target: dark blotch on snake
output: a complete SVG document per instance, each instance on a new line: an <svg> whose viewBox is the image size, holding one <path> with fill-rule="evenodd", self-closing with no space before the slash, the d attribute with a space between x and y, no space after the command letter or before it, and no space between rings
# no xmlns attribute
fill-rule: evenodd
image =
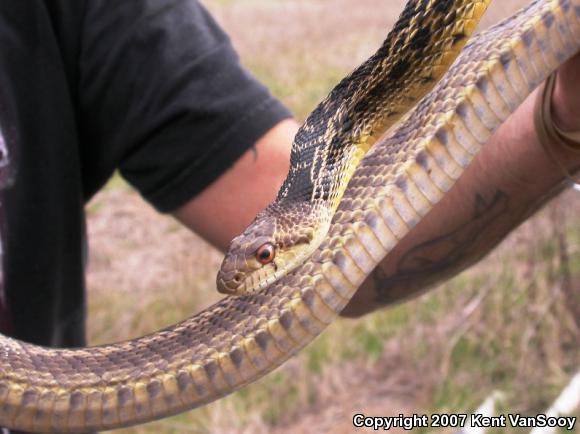
<svg viewBox="0 0 580 434"><path fill-rule="evenodd" d="M358 113L363 113L367 111L369 104L368 100L366 98L357 102L354 110Z"/></svg>
<svg viewBox="0 0 580 434"><path fill-rule="evenodd" d="M437 131L436 136L436 138L445 146L449 145L448 144L448 134L446 130L442 128L441 128Z"/></svg>
<svg viewBox="0 0 580 434"><path fill-rule="evenodd" d="M424 27L417 31L410 42L411 49L417 50L425 47L429 41L431 36L430 28Z"/></svg>
<svg viewBox="0 0 580 434"><path fill-rule="evenodd" d="M434 81L434 80L433 76L425 76L420 78L422 84L424 84L429 83Z"/></svg>
<svg viewBox="0 0 580 434"><path fill-rule="evenodd" d="M243 351L239 348L235 348L231 350L230 354L230 358L236 367L240 367L242 363L243 359Z"/></svg>
<svg viewBox="0 0 580 434"><path fill-rule="evenodd" d="M349 261L345 252L338 250L334 255L333 261L339 268L343 269L348 265Z"/></svg>
<svg viewBox="0 0 580 434"><path fill-rule="evenodd" d="M342 132L345 133L350 133L351 129L352 131L353 123L350 117L345 117L347 118L342 121Z"/></svg>
<svg viewBox="0 0 580 434"><path fill-rule="evenodd" d="M207 375L210 380L213 380L217 373L218 369L217 363L213 360L211 360L203 365L204 369Z"/></svg>
<svg viewBox="0 0 580 434"><path fill-rule="evenodd" d="M291 326L293 321L293 317L291 313L288 311L283 311L279 318L280 322L280 323L285 330L289 330Z"/></svg>
<svg viewBox="0 0 580 434"><path fill-rule="evenodd" d="M254 337L257 343L264 352L267 349L270 337L269 334L262 330L256 333Z"/></svg>
<svg viewBox="0 0 580 434"><path fill-rule="evenodd" d="M465 119L467 115L467 107L465 103L463 102L457 106L455 111L457 115L463 119Z"/></svg>
<svg viewBox="0 0 580 434"><path fill-rule="evenodd" d="M457 20L457 13L455 9L454 9L445 15L443 22L445 26L450 25Z"/></svg>
<svg viewBox="0 0 580 434"><path fill-rule="evenodd" d="M33 404L38 400L38 396L37 392L30 390L28 390L23 393L21 400L22 406L25 407Z"/></svg>
<svg viewBox="0 0 580 434"><path fill-rule="evenodd" d="M569 0L560 0L559 3L560 6L566 14L569 10L571 5Z"/></svg>
<svg viewBox="0 0 580 434"><path fill-rule="evenodd" d="M450 11L451 8L453 4L453 0L442 0L435 3L435 9L438 13L445 14Z"/></svg>
<svg viewBox="0 0 580 434"><path fill-rule="evenodd" d="M534 33L532 29L525 31L522 36L522 39L526 47L530 47L531 46L533 41Z"/></svg>
<svg viewBox="0 0 580 434"><path fill-rule="evenodd" d="M119 403L120 406L124 406L128 404L130 401L132 397L132 390L127 387L122 387L118 390L117 394Z"/></svg>
<svg viewBox="0 0 580 434"><path fill-rule="evenodd" d="M305 304L309 307L313 306L314 300L314 293L312 289L308 288L302 291L302 299Z"/></svg>
<svg viewBox="0 0 580 434"><path fill-rule="evenodd" d="M153 381L149 383L148 383L146 387L147 392L150 398L154 399L160 395L162 390L161 384L157 381Z"/></svg>
<svg viewBox="0 0 580 434"><path fill-rule="evenodd" d="M401 191L406 192L408 188L407 180L404 176L400 176L395 180L395 184Z"/></svg>
<svg viewBox="0 0 580 434"><path fill-rule="evenodd" d="M485 94L486 93L489 86L487 79L482 77L481 79L477 80L476 85L476 86L479 90Z"/></svg>
<svg viewBox="0 0 580 434"><path fill-rule="evenodd" d="M179 372L176 378L178 387L181 392L185 391L191 386L193 382L190 375L186 372Z"/></svg>
<svg viewBox="0 0 580 434"><path fill-rule="evenodd" d="M417 164L425 170L428 171L430 170L428 164L428 160L427 156L424 151L420 151L416 156L416 160Z"/></svg>
<svg viewBox="0 0 580 434"><path fill-rule="evenodd" d="M542 20L547 29L551 27L553 23L555 18L551 12L547 12L546 14L542 16Z"/></svg>
<svg viewBox="0 0 580 434"><path fill-rule="evenodd" d="M500 61L502 65L503 66L505 67L509 65L513 58L512 57L510 54L510 53L505 52L500 55Z"/></svg>
<svg viewBox="0 0 580 434"><path fill-rule="evenodd" d="M81 408L83 405L85 400L84 397L83 393L79 391L74 391L70 396L70 406L71 410L75 410Z"/></svg>
<svg viewBox="0 0 580 434"><path fill-rule="evenodd" d="M146 408L142 403L138 402L135 405L135 413L139 415L143 415L146 409Z"/></svg>
<svg viewBox="0 0 580 434"><path fill-rule="evenodd" d="M374 230L378 229L377 228L378 219L376 215L372 213L369 213L365 218L365 220L366 224Z"/></svg>
<svg viewBox="0 0 580 434"><path fill-rule="evenodd" d="M454 45L466 38L466 35L462 32L461 32L453 35L453 45Z"/></svg>
<svg viewBox="0 0 580 434"><path fill-rule="evenodd" d="M406 60L402 59L397 62L392 68L389 74L388 75L388 79L391 80L396 81L400 79L409 69L410 67L410 63Z"/></svg>

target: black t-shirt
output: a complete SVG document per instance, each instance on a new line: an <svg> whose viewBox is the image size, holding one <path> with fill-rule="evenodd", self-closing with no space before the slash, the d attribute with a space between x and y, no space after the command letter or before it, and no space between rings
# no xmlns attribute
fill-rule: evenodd
<svg viewBox="0 0 580 434"><path fill-rule="evenodd" d="M84 346L84 204L102 186L116 169L160 211L169 211L179 207L211 183L272 126L290 114L241 67L228 39L196 0L149 0L129 1L107 0L0 1L0 127L3 138L0 142L0 182L2 189L1 217L3 266L2 321L4 331L18 338L46 346Z"/></svg>

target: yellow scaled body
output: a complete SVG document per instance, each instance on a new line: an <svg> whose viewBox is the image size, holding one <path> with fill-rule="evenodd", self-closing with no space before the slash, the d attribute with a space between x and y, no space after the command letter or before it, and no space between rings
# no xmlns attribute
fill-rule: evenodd
<svg viewBox="0 0 580 434"><path fill-rule="evenodd" d="M506 22L478 35L467 47L442 81L374 147L368 152L354 173L338 207L327 235L307 261L262 292L249 296L226 298L186 321L152 335L123 343L94 348L66 350L40 348L4 337L0 337L0 426L32 432L79 432L111 429L167 416L210 402L257 379L281 364L308 343L333 321L372 270L410 229L420 221L451 187L493 132L539 83L580 48L580 0L540 0Z"/></svg>

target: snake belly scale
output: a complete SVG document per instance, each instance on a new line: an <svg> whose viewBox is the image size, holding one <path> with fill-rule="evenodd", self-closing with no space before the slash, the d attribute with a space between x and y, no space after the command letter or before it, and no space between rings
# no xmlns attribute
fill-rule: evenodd
<svg viewBox="0 0 580 434"><path fill-rule="evenodd" d="M306 262L263 291L243 297L227 297L197 315L163 331L131 341L101 347L67 350L41 348L4 337L0 338L0 425L21 430L41 432L74 432L109 429L159 418L195 407L216 399L262 376L285 361L313 339L336 317L371 271L409 230L420 221L453 184L498 126L548 74L580 48L580 0L536 0L524 10L473 39L440 83L382 139L370 150L354 173L334 216L327 236Z"/></svg>

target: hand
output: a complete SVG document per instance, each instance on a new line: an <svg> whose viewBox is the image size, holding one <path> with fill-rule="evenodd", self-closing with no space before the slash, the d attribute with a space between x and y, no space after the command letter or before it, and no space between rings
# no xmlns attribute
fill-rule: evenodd
<svg viewBox="0 0 580 434"><path fill-rule="evenodd" d="M552 101L552 111L554 120L559 127L566 131L580 131L580 53L578 53L567 62L560 67L558 71L556 86Z"/></svg>

